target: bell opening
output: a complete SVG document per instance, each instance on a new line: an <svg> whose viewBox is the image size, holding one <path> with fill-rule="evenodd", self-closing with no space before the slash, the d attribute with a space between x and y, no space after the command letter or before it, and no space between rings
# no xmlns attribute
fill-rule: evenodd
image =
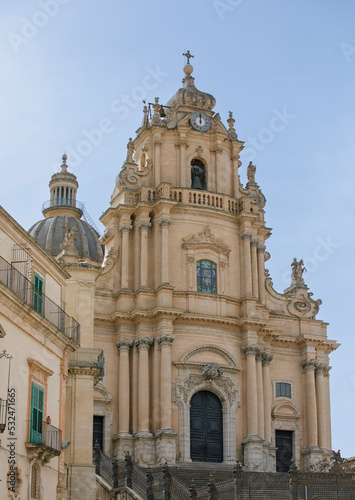
<svg viewBox="0 0 355 500"><path fill-rule="evenodd" d="M207 190L206 175L205 166L201 160L197 159L193 159L191 163L191 187L192 189L201 190Z"/></svg>

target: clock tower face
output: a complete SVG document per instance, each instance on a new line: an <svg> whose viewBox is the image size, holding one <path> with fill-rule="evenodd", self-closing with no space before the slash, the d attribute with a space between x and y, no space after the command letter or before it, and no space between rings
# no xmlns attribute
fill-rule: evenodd
<svg viewBox="0 0 355 500"><path fill-rule="evenodd" d="M209 130L211 126L211 121L210 119L205 113L201 112L194 112L191 116L190 121L192 126L195 130L205 132Z"/></svg>

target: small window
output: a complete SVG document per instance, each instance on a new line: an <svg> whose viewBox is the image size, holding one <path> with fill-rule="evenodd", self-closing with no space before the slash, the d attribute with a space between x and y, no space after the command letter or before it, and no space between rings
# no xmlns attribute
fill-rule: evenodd
<svg viewBox="0 0 355 500"><path fill-rule="evenodd" d="M43 309L43 279L40 277L35 273L34 274L34 278L33 299L33 308L42 315Z"/></svg>
<svg viewBox="0 0 355 500"><path fill-rule="evenodd" d="M292 399L291 398L291 385L290 383L278 382L280 383L276 383L276 397L284 397Z"/></svg>
<svg viewBox="0 0 355 500"><path fill-rule="evenodd" d="M215 263L207 260L201 260L197 262L197 291L201 293L212 294L217 294L217 272Z"/></svg>

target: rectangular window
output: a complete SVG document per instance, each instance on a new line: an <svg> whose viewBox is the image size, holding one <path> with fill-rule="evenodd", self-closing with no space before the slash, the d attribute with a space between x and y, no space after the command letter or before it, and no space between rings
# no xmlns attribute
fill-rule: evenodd
<svg viewBox="0 0 355 500"><path fill-rule="evenodd" d="M32 383L31 392L31 417L30 430L31 428L30 437L30 443L43 443L43 418L44 396L44 389Z"/></svg>
<svg viewBox="0 0 355 500"><path fill-rule="evenodd" d="M282 382L278 382L280 383L276 383L276 397L284 397L292 399L291 398L291 384Z"/></svg>
<svg viewBox="0 0 355 500"><path fill-rule="evenodd" d="M99 444L101 450L103 450L103 433L104 417L102 416L94 416L93 419L93 447L95 446L95 442Z"/></svg>
<svg viewBox="0 0 355 500"><path fill-rule="evenodd" d="M43 309L43 279L39 277L35 272L34 274L34 278L33 299L33 308L42 315Z"/></svg>

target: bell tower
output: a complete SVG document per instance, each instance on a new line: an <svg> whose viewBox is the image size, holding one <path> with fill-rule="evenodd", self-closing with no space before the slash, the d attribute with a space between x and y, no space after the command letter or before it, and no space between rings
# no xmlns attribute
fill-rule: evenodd
<svg viewBox="0 0 355 500"><path fill-rule="evenodd" d="M312 375L304 376L304 366L313 367L318 363L304 363L316 355L324 367L329 366L328 353L337 345L326 340L326 324L315 319L320 302L312 299L305 285L293 286L281 294L274 290L264 262L270 257L265 244L271 233L264 220L266 199L256 181L256 167L250 162L247 167L245 187L239 179L240 156L244 143L238 139L232 111L224 125L219 114L214 111L216 101L213 96L196 88L189 50L181 87L164 106L158 98L144 106L142 123L134 138L128 139L126 159L116 179L110 206L100 218L107 230L101 240L106 249L103 269L97 280L95 318L97 346L110 353L107 383L112 390L112 407L119 410L112 413L112 453L121 459L128 450L136 463L146 466L204 461L234 463L238 456L250 470L276 471L276 437L293 448L291 455L299 466L322 458L330 448L330 432L323 430L322 439L315 438L316 414ZM322 379L319 385L319 416L323 410L329 426L330 417L325 388L328 384ZM213 419L216 433L204 427L200 414ZM289 401L277 399L276 391L288 389ZM312 331L317 338L317 355L310 339ZM306 404L308 392L312 397L312 414Z"/></svg>

